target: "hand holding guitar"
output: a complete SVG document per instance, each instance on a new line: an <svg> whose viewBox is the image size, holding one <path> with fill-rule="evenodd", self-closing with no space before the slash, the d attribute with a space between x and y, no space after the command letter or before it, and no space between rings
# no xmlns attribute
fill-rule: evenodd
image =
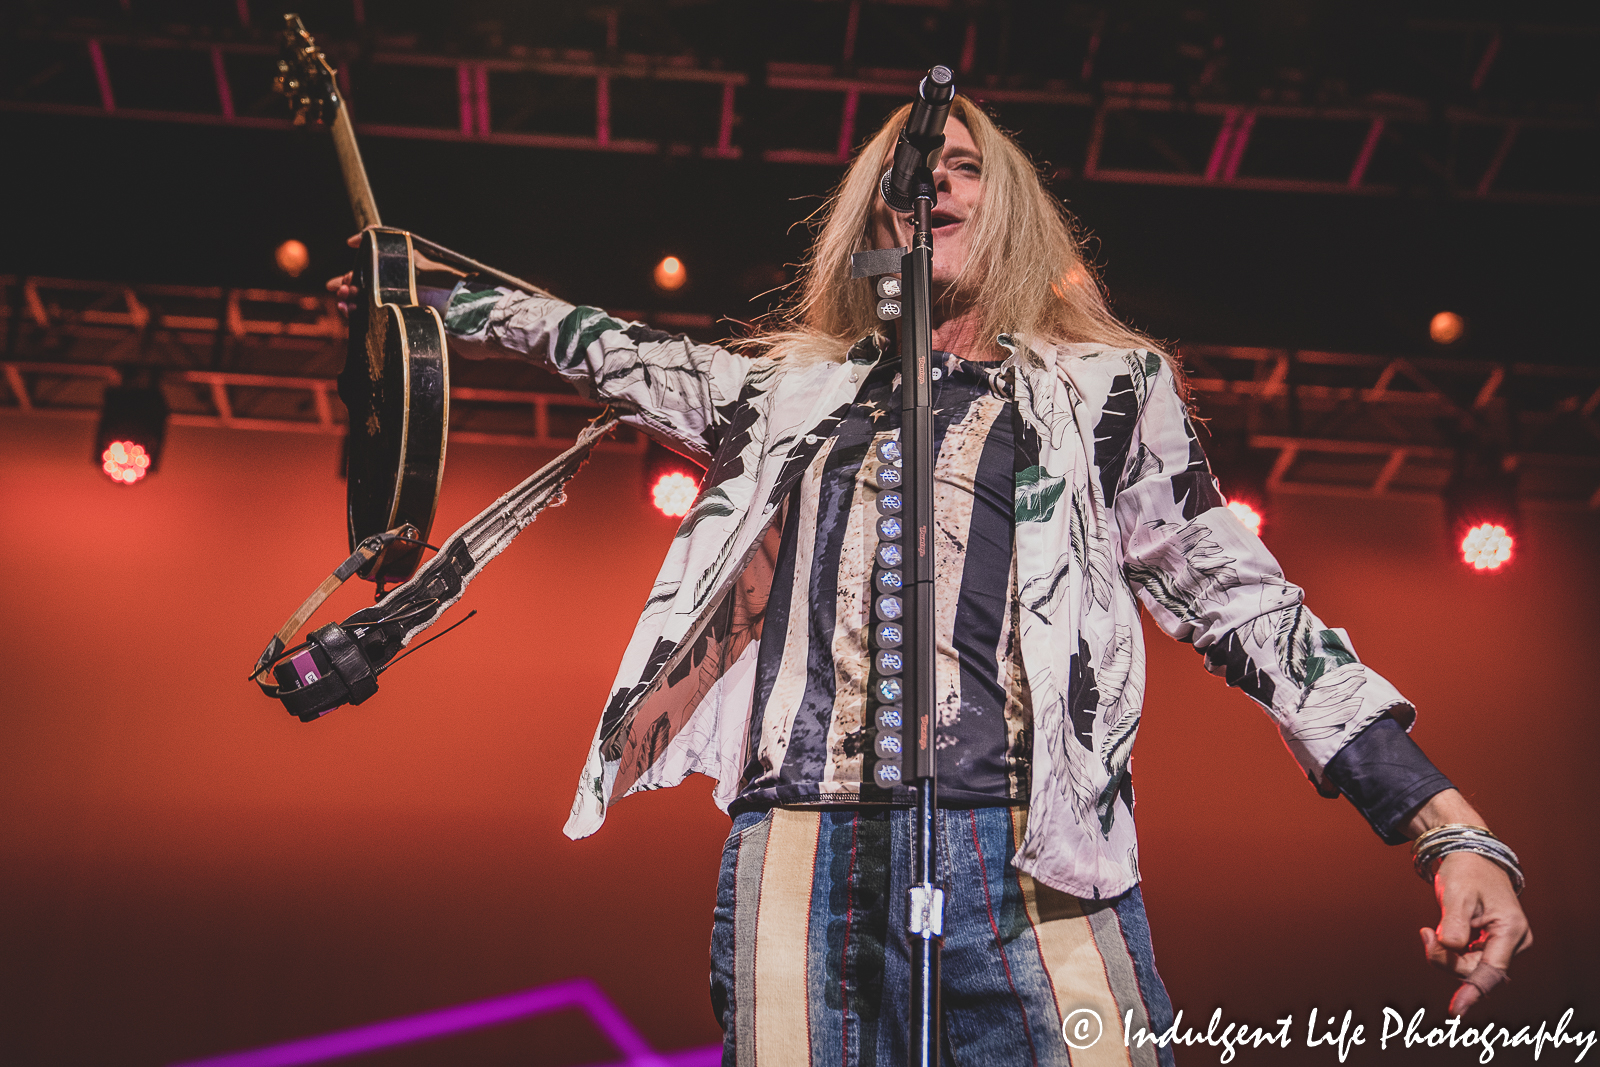
<svg viewBox="0 0 1600 1067"><path fill-rule="evenodd" d="M325 287L336 298L338 310L347 317L361 291L356 286L354 270L329 279ZM453 286L454 281L468 276L467 272L433 260L414 248L412 255L414 270L419 274L439 275L441 282L447 281ZM359 233L348 238L346 244L353 249L359 248L363 235ZM425 280L419 277L419 284Z"/></svg>

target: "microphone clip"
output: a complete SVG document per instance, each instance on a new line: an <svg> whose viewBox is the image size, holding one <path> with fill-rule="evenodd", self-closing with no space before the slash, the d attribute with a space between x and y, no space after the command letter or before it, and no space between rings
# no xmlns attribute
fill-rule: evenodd
<svg viewBox="0 0 1600 1067"><path fill-rule="evenodd" d="M943 130L954 95L953 72L940 64L932 68L919 84L912 109L898 139L892 163L880 180L880 192L890 209L903 213L910 212L919 197L936 198L931 173L936 166L945 141Z"/></svg>

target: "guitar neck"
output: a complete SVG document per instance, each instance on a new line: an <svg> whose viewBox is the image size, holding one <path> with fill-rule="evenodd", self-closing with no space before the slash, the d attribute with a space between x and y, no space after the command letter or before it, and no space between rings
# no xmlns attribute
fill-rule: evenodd
<svg viewBox="0 0 1600 1067"><path fill-rule="evenodd" d="M347 106L340 105L337 110L331 129L333 139L347 191L358 227L362 229L382 225L358 146Z"/></svg>

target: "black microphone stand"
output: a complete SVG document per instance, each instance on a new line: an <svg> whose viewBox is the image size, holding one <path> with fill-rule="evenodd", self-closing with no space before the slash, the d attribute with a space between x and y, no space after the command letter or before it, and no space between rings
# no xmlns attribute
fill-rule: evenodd
<svg viewBox="0 0 1600 1067"><path fill-rule="evenodd" d="M912 997L909 1042L911 1067L938 1067L939 1002L943 891L935 884L937 791L934 709L936 705L935 587L934 580L933 474L936 457L932 402L931 276L932 264L931 214L937 197L931 172L926 166L918 168L913 184L913 237L901 264L904 306L899 332L902 378L902 449L907 530L905 590L905 616L907 623L905 708L912 727L911 787L916 796L913 868L908 929L911 940Z"/></svg>
<svg viewBox="0 0 1600 1067"><path fill-rule="evenodd" d="M875 783L885 789L908 783L915 797L912 874L907 912L912 984L908 1041L910 1067L938 1067L943 891L936 883L936 661L933 475L936 456L931 383L941 371L934 367L931 323L932 213L938 196L931 170L944 143L943 128L955 90L950 69L935 66L921 83L891 166L879 186L892 211L912 213L913 232L910 247L859 252L851 256L851 277L878 276L879 318L900 320L902 419L900 441L877 445L878 533L874 638L876 752ZM911 740L909 759L900 735L908 723Z"/></svg>

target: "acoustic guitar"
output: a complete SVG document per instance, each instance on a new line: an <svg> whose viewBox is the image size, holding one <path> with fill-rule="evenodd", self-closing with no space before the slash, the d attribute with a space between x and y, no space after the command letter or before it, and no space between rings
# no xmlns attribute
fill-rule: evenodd
<svg viewBox="0 0 1600 1067"><path fill-rule="evenodd" d="M449 378L445 328L436 310L418 302L415 251L410 233L382 226L349 115L337 85L335 72L295 14L285 15L283 51L274 88L290 100L296 126L310 121L329 124L347 192L362 238L353 275L360 295L351 308L346 362L338 378L338 392L348 411L347 522L351 550L373 535L393 531L397 534L358 574L378 584L380 597L386 584L406 580L415 572L431 528L443 474L448 424Z"/></svg>
<svg viewBox="0 0 1600 1067"><path fill-rule="evenodd" d="M296 14L285 14L283 48L273 89L289 99L296 125L311 123L329 125L351 206L362 235L354 273L360 295L351 310L346 364L338 377L338 390L349 414L347 521L351 552L373 535L395 534L358 574L377 583L380 599L386 584L402 582L414 575L431 528L443 474L449 415L449 374L445 331L436 309L418 303L416 272L420 269L455 278L482 277L498 285L541 296L550 295L537 286L405 231L382 225L336 74Z"/></svg>

